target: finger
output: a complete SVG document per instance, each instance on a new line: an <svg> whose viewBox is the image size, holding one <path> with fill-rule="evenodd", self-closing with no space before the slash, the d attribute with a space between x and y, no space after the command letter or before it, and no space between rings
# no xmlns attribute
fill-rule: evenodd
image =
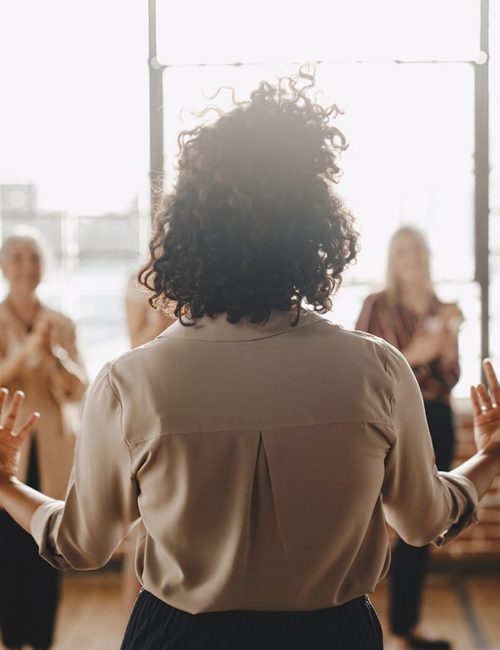
<svg viewBox="0 0 500 650"><path fill-rule="evenodd" d="M8 396L9 392L7 388L3 387L0 390L0 414L1 414L4 404Z"/></svg>
<svg viewBox="0 0 500 650"><path fill-rule="evenodd" d="M11 432L14 428L17 417L21 406L24 400L24 393L21 391L16 391L10 405L8 410L7 415L3 429Z"/></svg>
<svg viewBox="0 0 500 650"><path fill-rule="evenodd" d="M500 384L498 380L497 376L492 363L490 359L485 359L483 362L483 366L485 374L488 384L490 390L495 397L495 401L498 405L500 394Z"/></svg>
<svg viewBox="0 0 500 650"><path fill-rule="evenodd" d="M482 409L488 409L492 408L491 398L486 388L483 384L479 384L476 388L480 401Z"/></svg>
<svg viewBox="0 0 500 650"><path fill-rule="evenodd" d="M471 385L470 390L470 395L472 406L474 416L478 416L481 415L481 404L475 387Z"/></svg>
<svg viewBox="0 0 500 650"><path fill-rule="evenodd" d="M37 423L40 417L40 412L33 412L20 428L17 432L16 436L21 442L26 439L33 430Z"/></svg>

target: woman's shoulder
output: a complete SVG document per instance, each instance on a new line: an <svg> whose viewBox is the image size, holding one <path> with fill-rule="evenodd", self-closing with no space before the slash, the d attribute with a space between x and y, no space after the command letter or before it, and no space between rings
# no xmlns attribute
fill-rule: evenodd
<svg viewBox="0 0 500 650"><path fill-rule="evenodd" d="M388 297L386 291L379 291L368 295L364 300L362 304L356 324L356 329L380 334L379 328L379 324L381 320L386 319L384 315L390 312L390 307Z"/></svg>
<svg viewBox="0 0 500 650"><path fill-rule="evenodd" d="M42 308L45 316L55 325L62 328L67 329L71 329L75 327L74 322L71 318L63 313L48 306L42 303Z"/></svg>
<svg viewBox="0 0 500 650"><path fill-rule="evenodd" d="M388 307L389 303L388 295L386 290L379 290L381 291L374 292L368 295L364 300L363 305L369 305L373 307Z"/></svg>
<svg viewBox="0 0 500 650"><path fill-rule="evenodd" d="M339 327L338 340L344 349L348 349L352 354L356 354L372 356L385 366L388 356L400 356L400 352L386 340L380 336L359 328L350 329Z"/></svg>

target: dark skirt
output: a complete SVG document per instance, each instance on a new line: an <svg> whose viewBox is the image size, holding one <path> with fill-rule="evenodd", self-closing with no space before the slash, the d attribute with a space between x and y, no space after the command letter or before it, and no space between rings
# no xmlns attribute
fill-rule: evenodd
<svg viewBox="0 0 500 650"><path fill-rule="evenodd" d="M31 645L37 648L49 648L52 644L55 621L60 589L60 573L39 556L37 545L31 535L27 533L4 511L0 509L0 625L4 646L14 646ZM32 444L27 483L36 489L39 484L36 444Z"/></svg>
<svg viewBox="0 0 500 650"><path fill-rule="evenodd" d="M377 616L368 598L364 595L338 607L311 611L280 612L266 611L231 611L190 614L170 606L142 589L134 606L120 650L383 650L382 632Z"/></svg>

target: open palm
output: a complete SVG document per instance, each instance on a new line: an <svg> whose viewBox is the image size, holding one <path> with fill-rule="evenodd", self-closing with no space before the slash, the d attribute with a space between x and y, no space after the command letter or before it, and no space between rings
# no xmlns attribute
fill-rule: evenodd
<svg viewBox="0 0 500 650"><path fill-rule="evenodd" d="M39 413L34 413L16 430L16 423L17 417L24 400L24 393L21 391L17 391L12 399L0 426L0 475L11 477L16 477L18 472L21 445L31 432L39 418ZM0 390L0 414L10 392L4 388Z"/></svg>
<svg viewBox="0 0 500 650"><path fill-rule="evenodd" d="M494 446L500 446L500 385L491 361L487 359L483 363L485 373L488 385L488 389L482 384L471 387L471 396L474 418L474 434L476 445L479 450L486 450Z"/></svg>

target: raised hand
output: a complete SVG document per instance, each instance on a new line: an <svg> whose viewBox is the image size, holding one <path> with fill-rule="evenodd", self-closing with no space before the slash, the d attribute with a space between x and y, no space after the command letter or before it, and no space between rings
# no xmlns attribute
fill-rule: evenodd
<svg viewBox="0 0 500 650"><path fill-rule="evenodd" d="M18 390L14 395L0 426L0 476L10 478L17 477L19 465L20 449L23 442L33 430L40 416L38 412L31 414L25 422L16 430L16 423L17 417L24 400L24 393ZM10 392L6 389L2 388L0 391L0 414Z"/></svg>
<svg viewBox="0 0 500 650"><path fill-rule="evenodd" d="M471 396L474 418L474 435L477 449L487 451L497 446L500 454L500 385L491 361L487 358L483 363L488 386L488 389L482 384L471 387Z"/></svg>

